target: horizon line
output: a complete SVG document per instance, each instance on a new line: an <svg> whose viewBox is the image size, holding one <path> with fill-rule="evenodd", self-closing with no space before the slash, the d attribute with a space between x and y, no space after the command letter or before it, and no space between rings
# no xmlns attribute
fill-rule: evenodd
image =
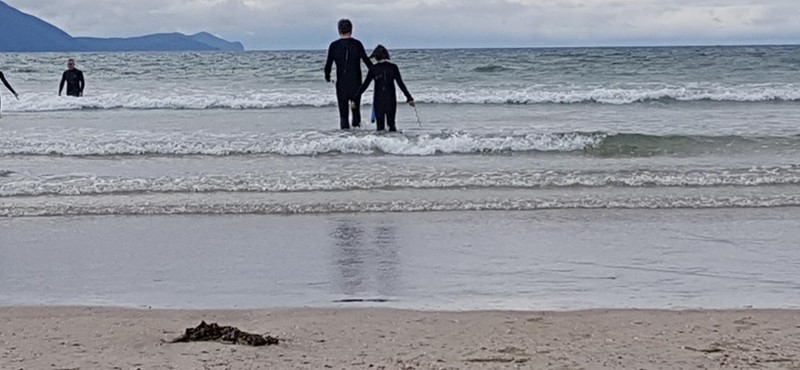
<svg viewBox="0 0 800 370"><path fill-rule="evenodd" d="M688 48L697 47L702 48L725 47L783 47L800 46L800 42L792 43L722 43L714 44L710 43L686 44L668 44L652 45L644 44L628 45L622 44L616 45L612 44L604 45L573 45L535 46L474 46L452 47L397 47L392 49L405 51L414 50L523 50L527 49L531 50L536 49L600 49L623 48ZM250 49L246 48L242 51L201 50L182 50L162 51L156 50L144 51L31 51L27 52L5 51L0 51L0 54L67 53L178 53L186 52L205 53L235 53L258 52L323 52L327 50L326 48L284 48L262 49Z"/></svg>
<svg viewBox="0 0 800 370"><path fill-rule="evenodd" d="M785 43L775 43L771 42L759 43L702 43L692 44L688 43L664 44L610 44L588 45L563 45L541 46L467 46L445 47L435 47L431 46L421 47L393 47L392 50L454 50L477 49L580 49L603 48L677 48L700 47L773 47L800 46L800 41ZM266 48L262 49L258 48L253 49L245 48L244 52L255 51L326 51L328 48Z"/></svg>

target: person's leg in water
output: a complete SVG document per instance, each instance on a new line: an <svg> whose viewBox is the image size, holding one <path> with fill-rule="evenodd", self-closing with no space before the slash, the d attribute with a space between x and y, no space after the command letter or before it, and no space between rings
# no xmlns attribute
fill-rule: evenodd
<svg viewBox="0 0 800 370"><path fill-rule="evenodd" d="M356 91L352 94L354 97L350 99L354 102L351 108L352 114L352 127L360 127L361 118L360 111L361 101L361 97L357 95L358 87L353 91Z"/></svg>
<svg viewBox="0 0 800 370"><path fill-rule="evenodd" d="M387 123L390 132L395 132L397 131L395 121L397 109L397 105L396 102L391 104L390 104L386 107Z"/></svg>
<svg viewBox="0 0 800 370"><path fill-rule="evenodd" d="M385 130L386 118L386 113L383 109L379 102L375 101L373 106L374 106L376 117L376 121L377 131L381 131Z"/></svg>
<svg viewBox="0 0 800 370"><path fill-rule="evenodd" d="M337 91L337 99L340 118L340 128L344 130L350 128L349 121L349 105L350 95L348 89L345 88L337 84L336 93Z"/></svg>

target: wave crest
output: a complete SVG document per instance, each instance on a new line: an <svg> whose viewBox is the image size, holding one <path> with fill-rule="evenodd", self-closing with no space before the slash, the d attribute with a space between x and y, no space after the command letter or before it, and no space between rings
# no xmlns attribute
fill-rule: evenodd
<svg viewBox="0 0 800 370"><path fill-rule="evenodd" d="M276 133L210 133L206 132L188 133L137 131L105 131L89 129L56 130L32 135L27 131L4 131L0 138L0 155L39 156L185 156L195 155L216 156L267 155L294 156L353 155L431 156L442 155L491 155L515 153L567 153L572 152L601 157L639 157L668 155L683 156L760 151L793 152L800 151L800 136L752 137L730 135L726 136L656 135L632 133L577 132L555 133L480 133L448 130L382 134L365 131L350 132L313 130Z"/></svg>
<svg viewBox="0 0 800 370"><path fill-rule="evenodd" d="M670 103L711 101L716 102L800 102L800 86L792 84L778 85L754 85L732 86L713 85L693 86L553 86L487 87L473 86L465 88L420 88L414 93L418 102L432 104L489 104L494 105L517 104L610 104L616 105L653 102ZM4 102L4 109L13 112L39 112L71 110L154 109L177 110L202 110L211 109L256 110L289 107L335 107L335 96L330 90L315 88L297 90L284 89L273 91L245 91L234 94L222 94L210 91L184 91L144 93L126 92L101 92L81 98L55 97L51 94L35 93L22 95L21 101L11 100ZM482 73L489 73L506 68L500 66L479 67Z"/></svg>
<svg viewBox="0 0 800 370"><path fill-rule="evenodd" d="M450 200L360 201L309 203L290 203L249 201L233 202L196 202L116 203L79 204L61 203L45 203L30 205L0 204L0 217L42 217L65 216L130 215L167 215L190 214L225 215L248 214L309 214L415 212L492 211L527 211L553 209L683 209L756 208L800 206L800 196L792 195L774 195L772 196L700 196L662 197L645 197L626 199L607 199L592 197L573 199L512 199L490 200Z"/></svg>
<svg viewBox="0 0 800 370"><path fill-rule="evenodd" d="M22 133L11 132L0 138L0 155L112 156L129 155L162 155L171 156L194 155L226 156L237 155L263 155L308 156L344 154L373 155L426 156L445 154L460 154L518 152L565 152L582 150L588 145L596 143L603 135L581 133L485 135L460 132L427 133L419 135L387 134L309 131L273 134L259 133L224 134L188 134L141 132L99 132L91 130L64 131L41 138L31 138Z"/></svg>
<svg viewBox="0 0 800 370"><path fill-rule="evenodd" d="M206 175L173 177L169 176L148 178L109 176L73 175L32 177L20 175L0 181L0 197L61 196L126 194L183 193L213 193L218 192L249 193L376 190L415 189L468 189L481 188L528 189L594 187L628 187L633 188L666 187L771 186L800 184L800 167L787 166L741 169L674 171L653 171L645 170L614 172L583 172L529 171L521 170L490 172L448 171L400 170L384 171L364 169L358 173L293 173L289 176L279 174L271 175L249 173L230 175Z"/></svg>

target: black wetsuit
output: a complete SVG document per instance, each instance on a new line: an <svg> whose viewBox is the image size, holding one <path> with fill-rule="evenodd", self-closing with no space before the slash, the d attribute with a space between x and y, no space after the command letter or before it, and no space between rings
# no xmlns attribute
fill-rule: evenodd
<svg viewBox="0 0 800 370"><path fill-rule="evenodd" d="M397 100L395 86L395 81L404 94L408 101L414 101L406 87L401 77L399 69L395 64L388 62L380 62L371 67L363 84L359 90L359 95L363 94L367 89L372 80L375 80L373 103L377 121L377 130L381 131L385 128L388 123L389 131L396 131L395 119L397 107Z"/></svg>
<svg viewBox="0 0 800 370"><path fill-rule="evenodd" d="M353 118L352 123L353 127L359 127L361 122L360 109L360 97L357 96L358 90L362 83L361 60L365 63L369 69L372 65L361 42L353 38L335 40L329 47L326 64L324 69L326 81L330 81L332 65L335 61L336 67L336 88L338 105L340 116L340 127L347 130L350 126L348 119L349 101L353 100L355 105L352 109Z"/></svg>
<svg viewBox="0 0 800 370"><path fill-rule="evenodd" d="M4 75L1 70L0 72L0 79L7 89L13 93L14 95L18 95L17 94L10 84L9 84Z"/></svg>
<svg viewBox="0 0 800 370"><path fill-rule="evenodd" d="M59 95L62 91L66 81L67 87L67 95L77 97L82 95L84 89L85 83L84 79L83 74L80 70L77 69L67 70L63 73L59 88Z"/></svg>
<svg viewBox="0 0 800 370"><path fill-rule="evenodd" d="M0 74L0 79L7 89L12 92L16 97L17 94L15 90L14 90L5 78L4 74L1 71Z"/></svg>

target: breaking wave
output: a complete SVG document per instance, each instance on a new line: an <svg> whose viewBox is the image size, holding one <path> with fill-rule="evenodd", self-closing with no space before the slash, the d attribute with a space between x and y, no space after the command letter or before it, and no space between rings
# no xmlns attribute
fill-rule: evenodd
<svg viewBox="0 0 800 370"><path fill-rule="evenodd" d="M730 153L773 150L794 152L800 150L800 136L753 137L737 136L698 136L670 135L664 136L627 133L614 134L599 132L535 133L520 134L480 133L449 131L407 134L376 134L372 132L310 131L299 131L283 133L172 133L141 131L103 131L88 129L66 129L34 135L25 132L5 131L0 136L0 155L29 156L184 156L194 155L215 156L268 155L293 156L360 155L427 156L461 154L477 154L482 155L524 153L572 152L594 156L631 156L688 155L708 153Z"/></svg>
<svg viewBox="0 0 800 370"><path fill-rule="evenodd" d="M311 156L345 154L370 155L425 156L444 154L494 153L511 152L562 152L579 151L599 140L603 135L577 133L502 135L484 135L460 132L445 132L416 135L389 134L385 135L363 132L334 132L312 131L270 134L259 133L214 134L201 132L195 134L139 132L108 132L80 129L51 134L43 137L33 137L20 133L10 132L0 137L0 155L108 156L141 155L155 155L174 156L197 155L219 156L250 155Z"/></svg>
<svg viewBox="0 0 800 370"><path fill-rule="evenodd" d="M800 102L800 86L785 85L724 86L713 85L701 86L642 86L620 87L562 86L542 86L506 88L471 86L458 90L428 88L414 92L419 103L438 104L584 104L588 103L616 105L655 102L663 103L708 101L723 102ZM246 91L237 94L200 91L186 91L145 93L127 92L101 92L81 98L55 97L51 94L35 93L21 95L21 101L11 100L4 102L4 110L15 112L40 112L70 110L154 109L171 110L201 110L210 109L255 110L289 107L331 107L335 105L335 96L328 90L313 89L285 90L277 91ZM480 67L482 72L495 72L501 66Z"/></svg>
<svg viewBox="0 0 800 370"><path fill-rule="evenodd" d="M210 193L221 192L244 193L334 191L416 189L518 188L527 189L589 187L694 187L800 185L800 166L783 166L740 169L675 171L651 171L645 170L614 172L500 171L496 172L442 171L391 171L387 173L365 170L359 173L294 173L290 176L275 174L204 175L175 177L133 178L114 176L71 175L32 177L17 175L0 181L0 197L35 196L58 196L171 193Z"/></svg>
<svg viewBox="0 0 800 370"><path fill-rule="evenodd" d="M168 202L73 204L66 202L55 203L51 202L31 205L0 204L0 217L88 216L107 215L168 215L191 214L224 215L251 214L319 214L350 213L428 212L467 211L526 211L552 209L674 209L755 208L800 206L800 195L766 195L764 196L695 196L649 197L610 199L599 197L587 197L576 199L543 199L463 200L405 200L383 201L357 201L305 203L258 202L250 201L214 202L204 201L198 202L188 201Z"/></svg>

